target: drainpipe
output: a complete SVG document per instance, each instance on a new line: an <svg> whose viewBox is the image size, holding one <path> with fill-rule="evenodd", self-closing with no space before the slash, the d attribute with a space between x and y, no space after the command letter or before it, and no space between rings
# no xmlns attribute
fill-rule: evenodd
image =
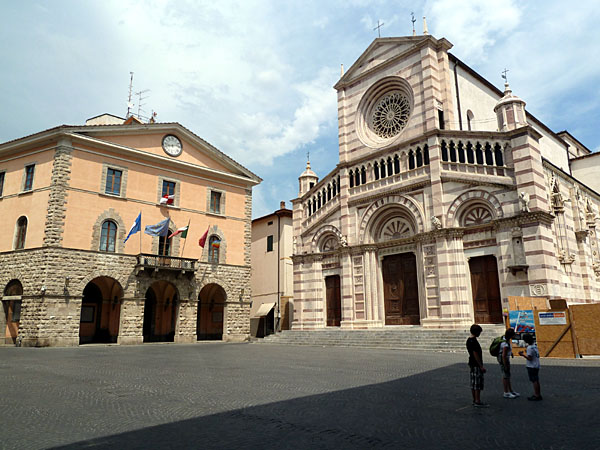
<svg viewBox="0 0 600 450"><path fill-rule="evenodd" d="M459 124L459 128L462 132L463 129L462 124L462 118L460 102L459 89L457 74L457 65L458 63L455 59L454 64L454 71L455 87L456 93L457 105Z"/></svg>

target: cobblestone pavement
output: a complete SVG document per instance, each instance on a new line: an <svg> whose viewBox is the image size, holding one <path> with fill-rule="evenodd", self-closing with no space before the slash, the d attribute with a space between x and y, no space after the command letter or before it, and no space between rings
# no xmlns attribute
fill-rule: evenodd
<svg viewBox="0 0 600 450"><path fill-rule="evenodd" d="M311 448L362 449L368 448L473 449L509 448L548 449L600 449L600 360L543 360L540 376L544 401L531 403L524 398L532 392L522 360L514 359L513 385L523 396L514 400L502 399L500 373L492 357L485 359L489 367L483 399L492 406L484 410L471 407L466 354L413 352L351 348L209 343L196 345L90 346L75 348L0 348L0 448L204 448L306 449Z"/></svg>

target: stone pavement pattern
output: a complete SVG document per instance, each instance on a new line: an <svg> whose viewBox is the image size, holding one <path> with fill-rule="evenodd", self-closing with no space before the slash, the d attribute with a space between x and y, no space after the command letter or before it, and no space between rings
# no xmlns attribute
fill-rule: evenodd
<svg viewBox="0 0 600 450"><path fill-rule="evenodd" d="M90 346L75 348L0 348L0 399L0 449L72 448L278 448L360 449L371 448L472 449L511 448L546 449L600 449L600 360L543 360L541 375L543 402L527 402L531 390L523 362L515 358L513 386L524 396L513 401L501 398L499 369L491 356L485 361L489 369L483 399L492 405L487 409L474 409L471 405L465 354L415 352L374 349L209 343L192 345Z"/></svg>

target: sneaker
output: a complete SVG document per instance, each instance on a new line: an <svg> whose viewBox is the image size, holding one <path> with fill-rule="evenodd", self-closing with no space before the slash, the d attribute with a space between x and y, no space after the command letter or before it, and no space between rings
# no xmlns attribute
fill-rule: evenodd
<svg viewBox="0 0 600 450"><path fill-rule="evenodd" d="M489 407L489 404L481 402L473 402L473 405L474 407L485 408Z"/></svg>
<svg viewBox="0 0 600 450"><path fill-rule="evenodd" d="M516 392L512 391L514 392L510 392L516 397L520 397L520 394Z"/></svg>
<svg viewBox="0 0 600 450"><path fill-rule="evenodd" d="M542 399L542 397L541 396L537 396L533 395L533 396L527 398L528 400L533 401L541 401Z"/></svg>
<svg viewBox="0 0 600 450"><path fill-rule="evenodd" d="M517 398L513 393L509 392L505 392L503 395L504 398L513 399Z"/></svg>

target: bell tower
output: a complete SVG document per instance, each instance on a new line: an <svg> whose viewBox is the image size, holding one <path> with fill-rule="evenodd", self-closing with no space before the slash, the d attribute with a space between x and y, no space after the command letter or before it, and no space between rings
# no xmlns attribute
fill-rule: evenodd
<svg viewBox="0 0 600 450"><path fill-rule="evenodd" d="M494 108L494 112L496 113L498 125L498 130L503 132L513 130L527 125L525 110L525 102L517 96L513 94L508 82L506 80L504 95L497 103Z"/></svg>
<svg viewBox="0 0 600 450"><path fill-rule="evenodd" d="M308 158L305 171L300 175L299 180L299 197L301 197L309 191L318 181L318 177L315 172L311 170L310 162Z"/></svg>

